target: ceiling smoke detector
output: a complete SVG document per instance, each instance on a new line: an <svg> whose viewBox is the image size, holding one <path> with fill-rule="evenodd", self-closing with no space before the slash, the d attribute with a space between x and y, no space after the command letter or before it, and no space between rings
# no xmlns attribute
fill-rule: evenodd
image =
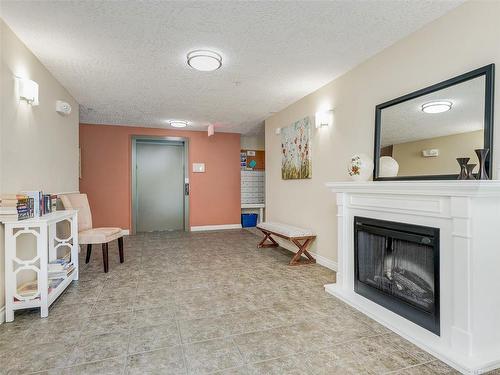
<svg viewBox="0 0 500 375"><path fill-rule="evenodd" d="M220 54L216 52L208 50L195 50L187 53L187 64L191 67L197 70L202 71L214 71L218 69L222 66L222 58Z"/></svg>

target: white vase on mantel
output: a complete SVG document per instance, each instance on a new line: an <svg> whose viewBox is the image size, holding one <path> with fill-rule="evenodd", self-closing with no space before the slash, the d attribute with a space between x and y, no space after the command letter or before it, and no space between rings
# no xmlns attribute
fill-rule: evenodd
<svg viewBox="0 0 500 375"><path fill-rule="evenodd" d="M348 173L352 180L361 182L369 180L373 173L373 168L374 166L373 161L370 157L365 154L356 154L352 156L348 165Z"/></svg>

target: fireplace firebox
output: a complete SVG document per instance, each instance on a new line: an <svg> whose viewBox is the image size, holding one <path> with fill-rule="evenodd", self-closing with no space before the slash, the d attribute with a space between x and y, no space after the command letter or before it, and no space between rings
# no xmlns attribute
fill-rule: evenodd
<svg viewBox="0 0 500 375"><path fill-rule="evenodd" d="M402 316L437 335L440 335L439 276L439 229L428 227L361 217L354 217L354 258L355 275L354 286L355 292Z"/></svg>

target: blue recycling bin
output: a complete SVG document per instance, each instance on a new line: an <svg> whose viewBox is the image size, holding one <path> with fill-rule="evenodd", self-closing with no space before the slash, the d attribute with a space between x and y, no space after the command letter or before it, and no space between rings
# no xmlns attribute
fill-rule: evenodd
<svg viewBox="0 0 500 375"><path fill-rule="evenodd" d="M249 213L251 214L241 214L241 223L243 228L250 227L256 227L257 223L258 214L254 213Z"/></svg>

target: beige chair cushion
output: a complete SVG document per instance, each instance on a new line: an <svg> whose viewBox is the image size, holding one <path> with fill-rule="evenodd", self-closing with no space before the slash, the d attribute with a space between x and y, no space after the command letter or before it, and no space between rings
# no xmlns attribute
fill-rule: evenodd
<svg viewBox="0 0 500 375"><path fill-rule="evenodd" d="M59 196L63 205L66 210L78 210L78 232L82 231L87 230L92 228L92 219L91 212L87 196L86 194L75 193L73 194L65 194Z"/></svg>
<svg viewBox="0 0 500 375"><path fill-rule="evenodd" d="M262 228L262 229L277 233L287 237L296 237L311 236L315 235L313 231L309 229L302 228L296 227L281 223L273 222L265 222L257 224L257 228Z"/></svg>
<svg viewBox="0 0 500 375"><path fill-rule="evenodd" d="M113 228L106 227L102 228L89 229L79 232L78 237L79 235L79 244L98 244L107 243L123 236L121 228Z"/></svg>

